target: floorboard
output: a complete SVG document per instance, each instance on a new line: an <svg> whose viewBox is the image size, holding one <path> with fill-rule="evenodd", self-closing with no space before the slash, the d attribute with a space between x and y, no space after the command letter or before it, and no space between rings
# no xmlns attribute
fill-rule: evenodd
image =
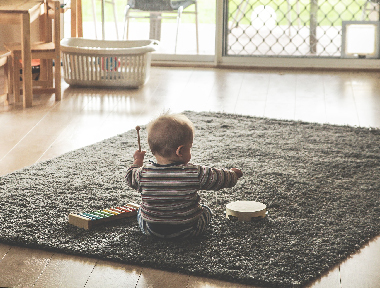
<svg viewBox="0 0 380 288"><path fill-rule="evenodd" d="M72 150L85 146L145 124L164 111L180 112L185 110L202 111L215 111L265 117L380 128L380 74L376 72L334 72L322 71L266 70L152 67L150 80L141 89L99 89L70 87L62 80L63 101L55 102L54 95L35 95L33 108L24 109L21 105L0 106L0 175L4 175L38 162L53 158ZM110 262L0 244L0 286L31 287L147 287L250 287L220 281ZM367 287L371 288L380 287L380 236L357 253L308 286L311 287Z"/></svg>

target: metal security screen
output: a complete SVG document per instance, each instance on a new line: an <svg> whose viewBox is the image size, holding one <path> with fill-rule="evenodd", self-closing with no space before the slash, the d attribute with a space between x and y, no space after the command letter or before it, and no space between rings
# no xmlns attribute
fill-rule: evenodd
<svg viewBox="0 0 380 288"><path fill-rule="evenodd" d="M260 56L313 57L340 57L342 41L342 21L379 21L379 3L375 2L380 0L367 1L363 0L225 0L225 39L223 52L225 56Z"/></svg>

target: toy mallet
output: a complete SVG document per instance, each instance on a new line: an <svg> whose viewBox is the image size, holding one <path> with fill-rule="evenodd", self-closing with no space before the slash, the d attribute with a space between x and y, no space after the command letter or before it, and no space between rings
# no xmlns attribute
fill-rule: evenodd
<svg viewBox="0 0 380 288"><path fill-rule="evenodd" d="M140 132L140 126L136 126L135 128L137 132L138 138L138 144L139 152L141 152L141 148L140 137L139 130Z"/></svg>

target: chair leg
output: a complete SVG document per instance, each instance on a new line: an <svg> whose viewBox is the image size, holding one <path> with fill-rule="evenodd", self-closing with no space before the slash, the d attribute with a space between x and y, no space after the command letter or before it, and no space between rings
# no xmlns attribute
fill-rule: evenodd
<svg viewBox="0 0 380 288"><path fill-rule="evenodd" d="M363 6L361 21L364 21L366 16L367 5L369 4L369 1L367 0Z"/></svg>
<svg viewBox="0 0 380 288"><path fill-rule="evenodd" d="M125 9L124 18L124 23L123 36L123 40L128 40L129 36L128 33L129 35L129 16L128 18L129 13L130 5L126 5Z"/></svg>
<svg viewBox="0 0 380 288"><path fill-rule="evenodd" d="M13 87L14 99L15 103L19 103L21 102L20 95L20 69L19 60L12 52L13 77Z"/></svg>
<svg viewBox="0 0 380 288"><path fill-rule="evenodd" d="M5 63L4 66L4 76L6 77L4 81L4 91L3 95L0 95L0 99L4 98L4 103L5 105L9 105L10 103L9 83L9 74L8 63Z"/></svg>
<svg viewBox="0 0 380 288"><path fill-rule="evenodd" d="M118 26L117 21L117 13L115 0L112 0L113 10L114 14L114 18L116 33L117 40L119 40Z"/></svg>
<svg viewBox="0 0 380 288"><path fill-rule="evenodd" d="M195 18L196 24L195 22L196 28L196 42L197 50L197 54L199 54L199 31L198 22L199 24L198 19L198 11L197 2L196 0L194 4L195 6Z"/></svg>
<svg viewBox="0 0 380 288"><path fill-rule="evenodd" d="M177 50L178 37L180 22L183 9L183 6L181 6L178 8L177 21L177 28L175 42L175 55Z"/></svg>
<svg viewBox="0 0 380 288"><path fill-rule="evenodd" d="M51 59L45 59L44 64L45 62L44 72L45 70L46 71L47 77L46 79L47 81L44 87L53 87L53 60ZM40 67L40 73L43 72L42 69L43 69L41 65ZM41 62L43 62L42 60Z"/></svg>
<svg viewBox="0 0 380 288"><path fill-rule="evenodd" d="M96 39L98 38L97 35L97 29L96 16L95 1L96 0L92 0L92 5L93 15L94 29L95 33L95 37Z"/></svg>
<svg viewBox="0 0 380 288"><path fill-rule="evenodd" d="M7 74L8 89L8 93L13 95L13 75L14 77L13 70L14 69L13 65L7 65L7 70L8 76ZM14 64L12 62L12 58L10 55L8 58L8 63Z"/></svg>
<svg viewBox="0 0 380 288"><path fill-rule="evenodd" d="M55 73L54 77L55 83L55 101L60 101L61 99L61 62L60 57L59 57L55 59L55 67L54 65Z"/></svg>

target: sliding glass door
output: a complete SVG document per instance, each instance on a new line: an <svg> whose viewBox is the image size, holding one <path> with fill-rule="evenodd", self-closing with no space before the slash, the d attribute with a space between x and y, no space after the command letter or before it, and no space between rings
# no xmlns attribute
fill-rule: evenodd
<svg viewBox="0 0 380 288"><path fill-rule="evenodd" d="M136 40L145 39L156 39L160 41L160 50L153 54L152 61L191 63L224 66L331 68L379 68L379 6L378 1L358 0L190 0L190 5L185 5L179 19L176 5L170 13L151 11L143 11L126 6L127 0L113 0L105 1L104 17L102 16L101 1L89 0L82 0L84 38L109 40L124 39Z"/></svg>
<svg viewBox="0 0 380 288"><path fill-rule="evenodd" d="M222 0L218 7L218 16L222 19L222 25L218 26L222 40L218 42L221 47L218 56L218 63L231 64L239 63L252 66L317 67L352 68L358 67L369 68L379 67L379 21L379 5L376 1L358 0Z"/></svg>

